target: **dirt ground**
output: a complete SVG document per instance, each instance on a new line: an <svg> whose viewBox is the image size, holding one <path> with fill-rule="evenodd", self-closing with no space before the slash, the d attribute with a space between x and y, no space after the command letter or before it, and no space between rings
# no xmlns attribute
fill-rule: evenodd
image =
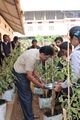
<svg viewBox="0 0 80 120"><path fill-rule="evenodd" d="M24 118L20 104L18 94L16 94L15 97L14 101L10 103L9 104L8 111L6 112L10 114L7 114L8 116L7 115L6 120L24 120ZM33 120L43 120L43 113L44 113L46 109L44 109L44 110L39 108L39 99L38 101L39 97L37 95L33 95L33 102L32 100L33 104L33 108L34 116L35 116L37 117Z"/></svg>
<svg viewBox="0 0 80 120"><path fill-rule="evenodd" d="M39 107L39 102L38 97L39 96L35 95L33 97L33 108L34 116L38 116L40 118L36 119L34 120L43 120L43 114L44 110L41 110Z"/></svg>
<svg viewBox="0 0 80 120"><path fill-rule="evenodd" d="M43 110L42 110L39 108L38 97L37 95L33 95L33 108L34 116L35 116L37 117L33 120L43 120ZM11 120L24 120L23 114L21 110L21 106L20 105L18 95L14 105L13 115Z"/></svg>

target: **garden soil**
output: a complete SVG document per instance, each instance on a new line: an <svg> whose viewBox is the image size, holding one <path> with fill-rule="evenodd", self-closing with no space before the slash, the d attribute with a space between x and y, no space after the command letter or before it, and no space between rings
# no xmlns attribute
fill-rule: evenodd
<svg viewBox="0 0 80 120"><path fill-rule="evenodd" d="M37 95L33 95L33 110L35 118L34 120L43 120L43 114L44 110L42 110L39 108L38 97ZM11 118L15 117L14 118L14 120L20 120L24 120L23 115L21 109L20 102L19 104L19 99L18 96L14 106L14 111L13 109L14 116ZM12 120L13 120L13 119L10 119Z"/></svg>

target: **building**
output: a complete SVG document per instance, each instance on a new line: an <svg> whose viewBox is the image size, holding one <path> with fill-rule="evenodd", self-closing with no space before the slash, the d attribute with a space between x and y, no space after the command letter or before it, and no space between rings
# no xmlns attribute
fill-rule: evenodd
<svg viewBox="0 0 80 120"><path fill-rule="evenodd" d="M25 29L26 27L25 32L27 37L32 36L40 35L44 36L53 35L67 35L68 31L71 27L76 25L80 25L80 10L46 10L30 11L32 10L28 11L30 10L24 12L25 20L24 19Z"/></svg>

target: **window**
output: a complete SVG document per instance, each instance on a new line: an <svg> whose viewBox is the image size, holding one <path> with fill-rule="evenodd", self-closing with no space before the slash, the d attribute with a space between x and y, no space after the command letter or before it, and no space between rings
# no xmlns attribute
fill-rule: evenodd
<svg viewBox="0 0 80 120"><path fill-rule="evenodd" d="M38 22L38 24L41 24L43 22Z"/></svg>
<svg viewBox="0 0 80 120"><path fill-rule="evenodd" d="M56 18L59 19L64 19L65 15L66 14L62 11L56 11L55 14Z"/></svg>
<svg viewBox="0 0 80 120"><path fill-rule="evenodd" d="M32 24L32 22L27 22L27 24Z"/></svg>
<svg viewBox="0 0 80 120"><path fill-rule="evenodd" d="M24 12L25 20L34 20L34 12Z"/></svg>
<svg viewBox="0 0 80 120"><path fill-rule="evenodd" d="M46 18L47 20L51 19L55 19L55 11L46 11Z"/></svg>
<svg viewBox="0 0 80 120"><path fill-rule="evenodd" d="M42 11L35 11L35 19L38 20L44 20L44 12Z"/></svg>
<svg viewBox="0 0 80 120"><path fill-rule="evenodd" d="M49 30L52 31L54 30L54 26L49 26Z"/></svg>
<svg viewBox="0 0 80 120"><path fill-rule="evenodd" d="M28 29L28 31L33 31L33 27L31 26L29 26Z"/></svg>
<svg viewBox="0 0 80 120"><path fill-rule="evenodd" d="M49 21L49 23L54 23L54 21Z"/></svg>
<svg viewBox="0 0 80 120"><path fill-rule="evenodd" d="M38 31L42 31L42 26L38 26Z"/></svg>

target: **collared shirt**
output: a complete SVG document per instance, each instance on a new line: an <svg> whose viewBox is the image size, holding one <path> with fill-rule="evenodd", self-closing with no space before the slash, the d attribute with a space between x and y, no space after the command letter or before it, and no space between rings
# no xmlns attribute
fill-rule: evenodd
<svg viewBox="0 0 80 120"><path fill-rule="evenodd" d="M21 73L26 73L28 71L33 71L34 69L35 64L38 59L40 59L39 56L39 50L37 49L29 49L31 50L27 50L20 56L18 58L14 65L14 68L16 72Z"/></svg>
<svg viewBox="0 0 80 120"><path fill-rule="evenodd" d="M74 80L78 80L76 79L80 78L80 43L78 46L77 45L71 54L70 57L71 62L72 76L72 81L75 82L77 82Z"/></svg>

